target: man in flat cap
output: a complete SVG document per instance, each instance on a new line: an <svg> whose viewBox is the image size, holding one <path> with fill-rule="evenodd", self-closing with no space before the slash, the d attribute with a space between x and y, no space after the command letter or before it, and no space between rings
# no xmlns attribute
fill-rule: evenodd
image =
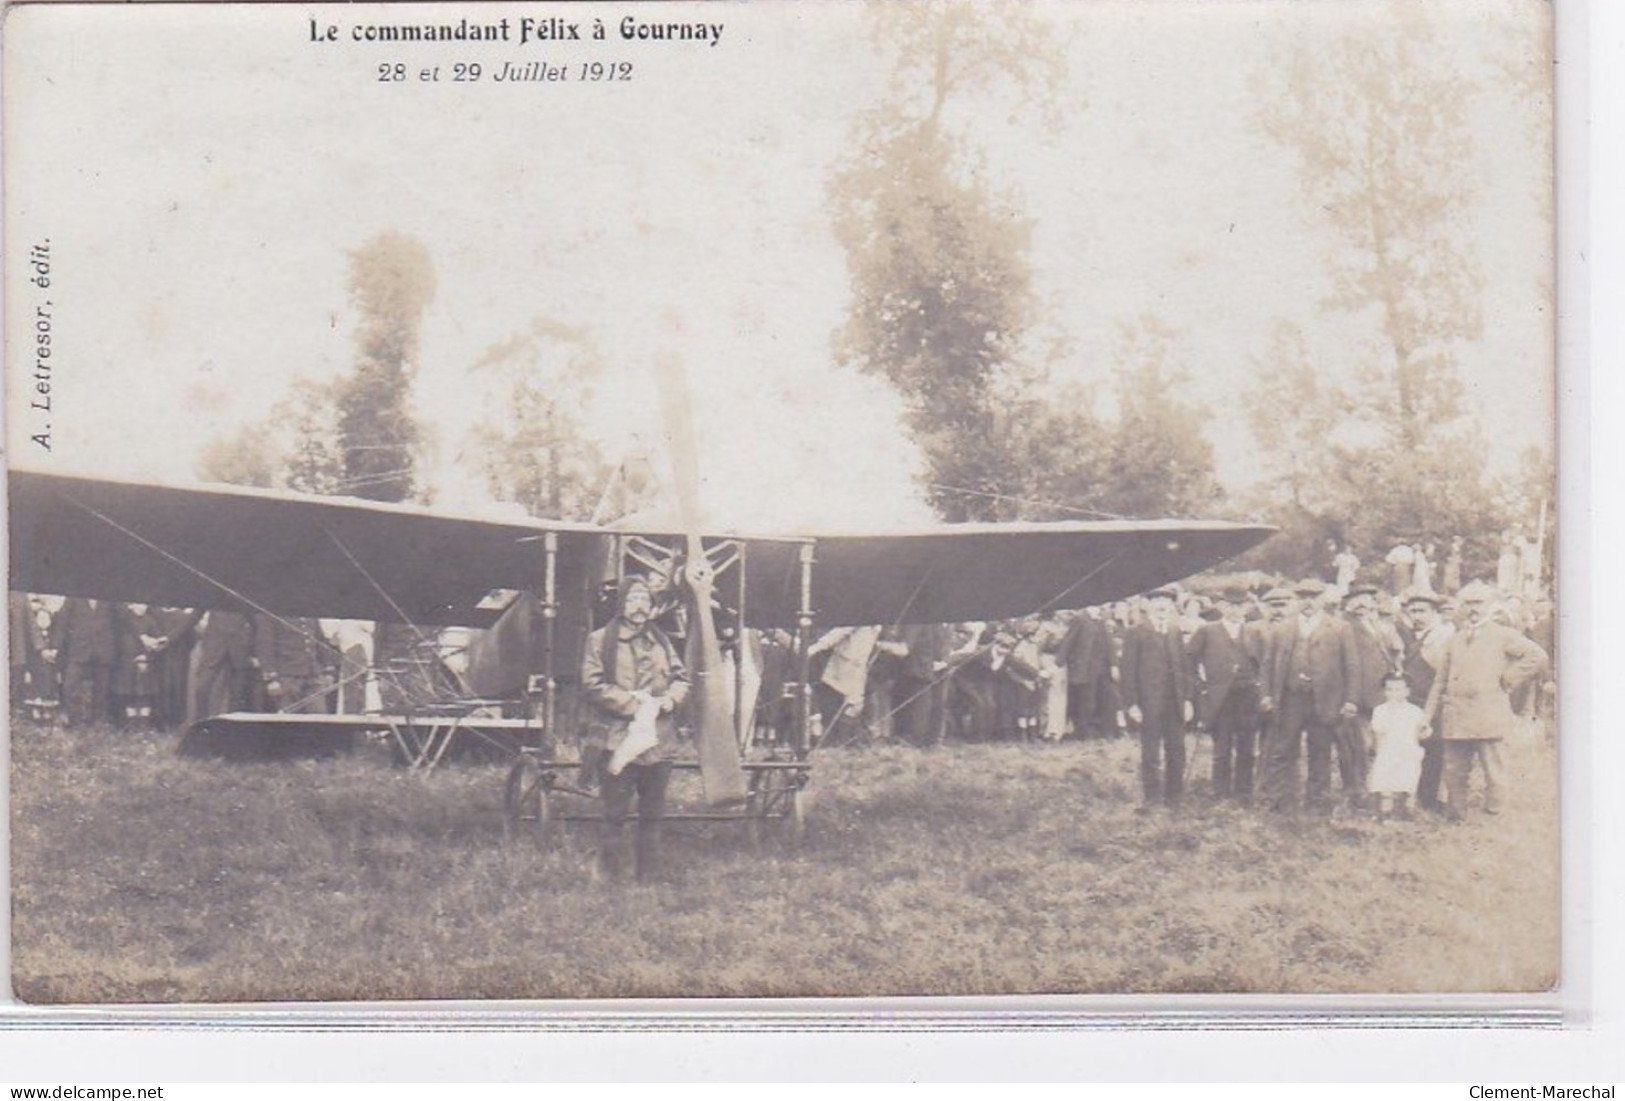
<svg viewBox="0 0 1625 1101"><path fill-rule="evenodd" d="M1244 589L1226 589L1218 599L1219 620L1199 626L1186 648L1196 666L1202 685L1200 717L1213 739L1213 788L1215 796L1249 802L1253 793L1255 750L1259 720L1259 694L1266 647L1263 626L1244 621L1250 598Z"/></svg>
<svg viewBox="0 0 1625 1101"><path fill-rule="evenodd" d="M1444 663L1446 650L1456 627L1440 613L1441 598L1431 591L1412 590L1403 594L1401 604L1404 615L1397 628L1402 642L1402 670L1409 686L1411 702L1425 708L1437 671ZM1443 768L1443 748L1439 733L1439 720L1436 720L1430 735L1423 740L1424 753L1416 803L1426 810L1437 811L1443 809L1439 797Z"/></svg>
<svg viewBox="0 0 1625 1101"><path fill-rule="evenodd" d="M1516 716L1510 702L1511 694L1543 673L1549 660L1540 647L1512 628L1492 621L1495 592L1481 582L1472 582L1457 597L1466 621L1446 648L1425 707L1428 723L1438 728L1444 751L1443 767L1447 817L1459 821L1464 813L1473 763L1480 763L1485 779L1485 812L1493 814L1500 810L1501 784L1500 742L1515 730Z"/></svg>
<svg viewBox="0 0 1625 1101"><path fill-rule="evenodd" d="M1139 730L1141 745L1142 814L1148 812L1159 800L1170 809L1177 807L1182 797L1185 760L1184 730L1194 713L1190 668L1181 631L1175 620L1176 593L1161 588L1147 595L1145 622L1130 629L1125 637L1121 671L1121 691L1127 717Z"/></svg>
<svg viewBox="0 0 1625 1101"><path fill-rule="evenodd" d="M1374 709L1384 702L1384 681L1390 674L1400 671L1401 642L1393 627L1379 616L1376 600L1379 591L1375 586L1358 584L1350 589L1343 602L1343 612L1353 638L1358 662L1358 676L1355 697L1357 714L1340 721L1336 749L1345 793L1353 804L1358 804L1364 795L1368 758L1366 736Z"/></svg>
<svg viewBox="0 0 1625 1101"><path fill-rule="evenodd" d="M1311 578L1294 589L1301 608L1298 615L1279 626L1271 650L1263 707L1276 712L1264 761L1263 793L1273 811L1291 811L1297 804L1297 762L1307 740L1307 799L1312 811L1330 814L1330 769L1339 722L1357 713L1358 656L1349 626L1326 607L1337 602L1338 592Z"/></svg>

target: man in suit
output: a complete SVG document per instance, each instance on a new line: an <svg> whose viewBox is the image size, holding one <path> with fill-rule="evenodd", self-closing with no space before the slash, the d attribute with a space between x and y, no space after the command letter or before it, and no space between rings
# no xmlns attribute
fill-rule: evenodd
<svg viewBox="0 0 1625 1101"><path fill-rule="evenodd" d="M1276 711L1265 755L1263 790L1272 811L1291 811L1297 803L1297 762L1307 740L1307 800L1311 810L1325 815L1331 812L1330 787L1331 760L1339 721L1357 713L1358 659L1349 627L1329 609L1338 602L1338 591L1311 579L1294 590L1301 607L1297 616L1280 623L1272 640L1263 709Z"/></svg>
<svg viewBox="0 0 1625 1101"><path fill-rule="evenodd" d="M902 739L916 746L941 744L946 734L948 683L946 673L948 652L952 649L952 628L943 624L905 625L897 631L902 648L893 686L896 731Z"/></svg>
<svg viewBox="0 0 1625 1101"><path fill-rule="evenodd" d="M1443 664L1449 642L1455 633L1455 626L1439 613L1440 598L1432 592L1418 591L1407 592L1403 601L1404 618L1397 626L1402 645L1401 665L1410 690L1410 702L1425 708L1437 671ZM1444 809L1439 797L1443 771L1443 746L1437 721L1430 735L1423 740L1423 758L1417 794L1417 804L1427 810L1438 811Z"/></svg>
<svg viewBox="0 0 1625 1101"><path fill-rule="evenodd" d="M188 723L220 714L252 707L253 692L254 624L247 615L234 611L216 609L208 612L197 630L198 641L192 663L191 677L192 689L187 715Z"/></svg>
<svg viewBox="0 0 1625 1101"><path fill-rule="evenodd" d="M191 652L196 639L196 627L203 613L189 609L166 608L158 610L159 632L152 658L156 694L155 719L160 728L169 729L181 726L185 721L189 690Z"/></svg>
<svg viewBox="0 0 1625 1101"><path fill-rule="evenodd" d="M329 672L331 649L322 638L317 620L303 617L287 618L262 613L254 617L254 656L269 706L272 710L304 714L328 714L328 692L332 684Z"/></svg>
<svg viewBox="0 0 1625 1101"><path fill-rule="evenodd" d="M1202 681L1199 716L1213 739L1213 789L1216 796L1250 803L1253 791L1260 691L1265 653L1264 628L1244 621L1249 595L1241 589L1226 589L1218 603L1220 619L1200 626L1186 647Z"/></svg>
<svg viewBox="0 0 1625 1101"><path fill-rule="evenodd" d="M1175 620L1175 592L1163 588L1148 595L1146 622L1129 630L1125 637L1121 671L1121 686L1127 718L1139 731L1141 746L1141 776L1143 801L1139 812L1147 813L1159 800L1170 809L1177 807L1182 797L1185 760L1184 732L1194 713L1190 669L1182 635Z"/></svg>
<svg viewBox="0 0 1625 1101"><path fill-rule="evenodd" d="M1444 660L1435 677L1425 711L1430 725L1442 722L1443 779L1446 796L1445 814L1452 820L1460 820L1464 814L1472 765L1480 763L1485 777L1485 813L1499 813L1502 783L1499 744L1514 731L1517 719L1511 704L1511 694L1543 674L1549 660L1541 648L1513 628L1492 621L1494 593L1480 581L1465 586L1458 598L1466 620L1446 647Z"/></svg>
<svg viewBox="0 0 1625 1101"><path fill-rule="evenodd" d="M62 691L66 706L67 726L79 726L110 721L110 687L112 673L117 660L117 636L112 605L96 599L70 598L53 621L50 651L54 651L62 674Z"/></svg>
<svg viewBox="0 0 1625 1101"><path fill-rule="evenodd" d="M1083 610L1074 617L1057 651L1057 660L1066 670L1068 716L1074 733L1080 738L1102 734L1115 725L1115 709L1110 691L1111 679L1112 639L1098 607Z"/></svg>
<svg viewBox="0 0 1625 1101"><path fill-rule="evenodd" d="M1378 590L1371 585L1355 585L1344 599L1344 613L1352 635L1358 660L1358 675L1355 696L1356 714L1339 722L1336 750L1345 793L1356 806L1363 799L1368 766L1367 735L1373 710L1384 701L1384 680L1389 674L1399 671L1401 642L1393 627L1379 617L1376 601Z"/></svg>

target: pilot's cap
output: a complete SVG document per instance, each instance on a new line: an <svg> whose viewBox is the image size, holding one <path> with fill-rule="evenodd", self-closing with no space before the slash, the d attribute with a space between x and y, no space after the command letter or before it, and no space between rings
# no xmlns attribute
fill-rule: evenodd
<svg viewBox="0 0 1625 1101"><path fill-rule="evenodd" d="M623 608L628 599L634 591L641 590L652 603L654 598L654 590L649 580L641 575L629 575L623 580L620 597Z"/></svg>

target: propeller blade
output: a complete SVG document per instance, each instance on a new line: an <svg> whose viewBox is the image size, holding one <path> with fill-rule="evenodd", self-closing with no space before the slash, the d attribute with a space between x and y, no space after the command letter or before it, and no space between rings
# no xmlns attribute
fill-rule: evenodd
<svg viewBox="0 0 1625 1101"><path fill-rule="evenodd" d="M669 351L657 355L656 371L680 514L686 538L686 578L691 599L687 660L695 682L689 701L699 754L700 772L707 801L714 806L738 805L746 801L747 787L734 728L733 695L724 668L712 605L714 574L704 552L698 517L698 452L686 376L681 360Z"/></svg>
<svg viewBox="0 0 1625 1101"><path fill-rule="evenodd" d="M693 420L685 369L680 358L670 351L661 351L656 358L656 370L664 428L668 442L681 522L685 533L691 538L699 534L698 493L698 445Z"/></svg>

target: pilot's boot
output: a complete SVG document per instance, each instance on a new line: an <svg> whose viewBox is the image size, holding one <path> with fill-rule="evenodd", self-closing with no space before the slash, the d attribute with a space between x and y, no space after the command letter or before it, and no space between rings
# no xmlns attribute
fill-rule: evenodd
<svg viewBox="0 0 1625 1101"><path fill-rule="evenodd" d="M606 879L617 880L624 878L631 863L631 854L628 850L628 839L623 828L619 825L605 825L600 848L599 861L600 870Z"/></svg>
<svg viewBox="0 0 1625 1101"><path fill-rule="evenodd" d="M656 823L640 823L637 833L636 844L636 877L639 882L647 882L658 881L663 877L662 873L660 825Z"/></svg>

